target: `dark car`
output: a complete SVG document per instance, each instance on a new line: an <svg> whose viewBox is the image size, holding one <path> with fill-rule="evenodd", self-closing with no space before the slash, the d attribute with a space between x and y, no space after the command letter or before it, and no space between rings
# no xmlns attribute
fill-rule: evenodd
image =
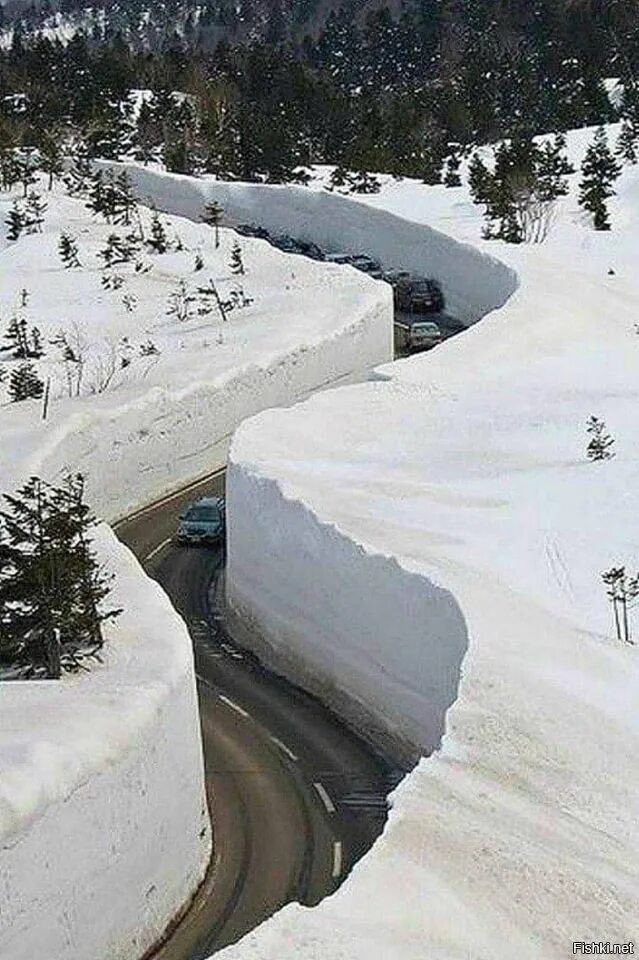
<svg viewBox="0 0 639 960"><path fill-rule="evenodd" d="M438 283L434 280L414 276L407 279L400 280L394 287L395 306L398 310L410 313L422 314L439 312L443 311L445 303L442 291Z"/></svg>
<svg viewBox="0 0 639 960"><path fill-rule="evenodd" d="M220 497L203 497L188 506L185 512L180 515L177 532L177 542L186 544L215 543L223 539L225 531L225 499Z"/></svg>

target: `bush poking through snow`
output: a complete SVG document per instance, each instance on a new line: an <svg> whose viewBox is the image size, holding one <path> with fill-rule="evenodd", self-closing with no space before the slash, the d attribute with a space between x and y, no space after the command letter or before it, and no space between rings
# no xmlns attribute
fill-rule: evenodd
<svg viewBox="0 0 639 960"><path fill-rule="evenodd" d="M243 262L241 246L238 241L235 241L232 248L231 253L230 268L232 273L237 276L246 274Z"/></svg>
<svg viewBox="0 0 639 960"><path fill-rule="evenodd" d="M586 452L588 459L593 462L613 459L615 454L612 448L615 442L614 438L607 432L606 424L594 416L589 418L586 429L588 434L591 438L588 444Z"/></svg>
<svg viewBox="0 0 639 960"><path fill-rule="evenodd" d="M631 637L628 612L639 595L639 575L629 577L624 566L613 568L602 574L602 579L607 588L607 594L612 604L616 635L618 639L630 644L634 643Z"/></svg>
<svg viewBox="0 0 639 960"><path fill-rule="evenodd" d="M60 678L63 672L75 672L86 667L87 658L97 658L103 645L102 623L119 615L120 610L104 610L104 603L110 592L110 577L104 574L93 553L90 532L96 522L84 500L84 478L80 475L67 477L62 485L56 488L33 476L15 495L4 495L7 508L0 511L0 667L10 668L26 679Z"/></svg>

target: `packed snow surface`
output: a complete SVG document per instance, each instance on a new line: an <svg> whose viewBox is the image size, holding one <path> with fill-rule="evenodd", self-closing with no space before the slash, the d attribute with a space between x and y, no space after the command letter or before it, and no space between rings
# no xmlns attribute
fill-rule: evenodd
<svg viewBox="0 0 639 960"><path fill-rule="evenodd" d="M639 551L639 368L637 251L639 244L639 171L626 167L611 206L613 232L596 235L576 202L576 176L546 244L516 248L481 242L481 211L470 203L467 190L388 182L370 204L434 226L497 256L518 274L520 286L507 305L434 351L381 368L379 381L332 390L288 410L267 412L242 425L232 444L230 482L230 598L245 618L258 620L287 670L302 676L306 662L330 685L373 712L384 702L383 719L426 750L432 740L432 710L455 692L440 731L441 743L398 788L386 833L337 894L311 911L292 905L224 954L225 960L469 960L558 960L573 954L572 941L632 942L639 928L639 721L637 646L618 642L601 574L614 565L636 574ZM594 464L586 458L586 421L599 416L615 440L615 459ZM593 131L577 131L569 137L570 156L578 164ZM420 606L416 577L423 597L438 597L439 609ZM257 574L257 556L269 557Z"/></svg>

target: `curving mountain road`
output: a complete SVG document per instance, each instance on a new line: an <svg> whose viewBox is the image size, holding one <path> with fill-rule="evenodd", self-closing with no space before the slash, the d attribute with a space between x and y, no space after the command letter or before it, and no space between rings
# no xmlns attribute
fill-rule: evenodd
<svg viewBox="0 0 639 960"><path fill-rule="evenodd" d="M223 494L225 474L221 471L117 523L115 532L136 554L149 574L163 586L189 627L194 646L207 783L214 838L214 855L206 880L187 913L175 925L163 946L152 955L158 960L199 960L235 941L290 900L312 905L333 891L382 830L386 815L386 796L403 774L378 756L317 701L260 666L259 661L235 645L225 629L223 592L218 581L224 569L223 549L177 546L172 539L179 514L188 502L205 494Z"/></svg>

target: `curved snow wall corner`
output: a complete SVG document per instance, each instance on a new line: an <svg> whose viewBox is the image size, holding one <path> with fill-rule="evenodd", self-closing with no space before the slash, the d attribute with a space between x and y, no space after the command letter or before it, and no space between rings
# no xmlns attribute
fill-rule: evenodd
<svg viewBox="0 0 639 960"><path fill-rule="evenodd" d="M278 186L223 182L164 173L135 165L126 165L139 198L166 212L200 220L206 202L216 200L224 209L224 224L258 224L273 234L285 233L305 241L316 243L325 250L352 253L366 253L377 258L387 269L398 268L437 278L443 286L449 311L468 325L503 305L518 287L517 273L498 260L427 226L409 221L389 213L325 191L315 191L299 186Z"/></svg>
<svg viewBox="0 0 639 960"><path fill-rule="evenodd" d="M315 694L369 740L399 762L412 762L437 747L443 735L446 712L457 698L461 665L469 643L465 620L453 595L425 578L402 569L395 559L370 554L330 524L322 523L302 502L287 499L276 481L255 474L249 463L235 462L232 448L227 475L228 535L227 600L233 633L274 669ZM259 429L260 416L252 421L250 429Z"/></svg>
<svg viewBox="0 0 639 960"><path fill-rule="evenodd" d="M97 529L100 556L116 574L114 605L124 607L124 614L109 629L103 665L95 665L89 673L59 681L0 683L0 958L15 960L137 960L156 944L194 895L207 869L211 846L191 649L186 629L161 589L143 574L136 561L105 525Z"/></svg>

